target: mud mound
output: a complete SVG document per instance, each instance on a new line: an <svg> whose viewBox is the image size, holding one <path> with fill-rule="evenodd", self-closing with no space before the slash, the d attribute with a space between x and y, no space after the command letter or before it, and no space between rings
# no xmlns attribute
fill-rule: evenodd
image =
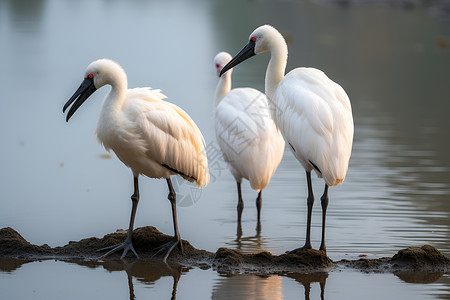
<svg viewBox="0 0 450 300"><path fill-rule="evenodd" d="M34 245L25 240L20 234L10 227L0 229L0 256L4 257L27 258L31 252L37 256L44 256L52 253L52 249L48 245L44 245L40 246Z"/></svg>
<svg viewBox="0 0 450 300"><path fill-rule="evenodd" d="M358 269L367 272L384 272L405 273L401 276L410 276L407 272L413 272L418 274L419 271L426 274L431 275L426 272L433 272L444 273L450 271L450 259L442 254L439 250L432 246L428 245L425 245L421 247L411 247L401 250L391 258L387 257L375 259L365 259L365 258L354 261L344 260L337 262L337 265Z"/></svg>
<svg viewBox="0 0 450 300"><path fill-rule="evenodd" d="M133 243L138 254L144 259L148 259L153 257L154 253L153 249L157 248L171 241L174 237L162 233L155 228L151 226L144 227L138 228L133 232ZM176 262L188 260L199 260L205 257L210 257L212 253L204 250L200 250L195 248L186 240L182 240L183 254L178 246L176 247L169 256L168 261L172 261ZM155 258L159 258L156 255Z"/></svg>
<svg viewBox="0 0 450 300"><path fill-rule="evenodd" d="M77 242L72 242L62 247L58 247L54 249L56 255L71 257L91 258L97 258L106 252L98 252L99 249L119 244L125 241L127 234L127 230L117 230L116 232L105 235L103 238L96 238L94 237L81 240ZM133 233L133 244L137 252L141 259L151 259L155 253L153 250L171 241L173 237L162 233L152 226L137 228ZM182 240L183 250L184 256L178 247L174 249L168 259L168 261L178 261L189 258L205 255L206 251L195 249L188 241ZM108 256L107 259L119 259L122 254L122 250ZM130 250L125 257L130 258L136 258ZM155 255L154 259L158 259L158 255Z"/></svg>
<svg viewBox="0 0 450 300"><path fill-rule="evenodd" d="M277 257L276 261L280 263L284 263L295 264L299 266L303 266L310 267L319 266L325 268L333 265L332 260L327 256L325 251L323 251L312 249L306 249L304 250L296 250L295 252L291 252L281 255Z"/></svg>
<svg viewBox="0 0 450 300"><path fill-rule="evenodd" d="M392 272L396 274L402 272L401 276L411 276L404 272L448 272L450 268L450 260L432 246L412 247L401 250L391 258L344 260L335 263L327 256L325 252L312 249L295 251L287 254L275 255L265 251L254 254L243 254L235 250L224 248L219 248L216 253L197 249L183 239L183 255L177 246L169 257L167 261L189 266L196 266L202 268L215 268L218 272L231 273L248 273L261 274L293 272L320 272L334 266L354 268L366 272ZM47 245L38 246L30 243L10 227L0 229L0 258L18 258L24 260L46 259L50 258L65 260L96 260L103 254L96 251L102 248L122 243L126 238L127 230L119 230L114 233L108 234L101 238L91 237L76 242L72 241L65 246L52 248ZM152 226L136 228L133 234L133 243L142 261L161 260L161 255L153 256L156 248L170 241L173 237L162 233ZM120 259L122 251L118 251L105 259L103 263ZM135 259L134 254L129 252L126 259ZM411 277L412 281L417 280Z"/></svg>
<svg viewBox="0 0 450 300"><path fill-rule="evenodd" d="M391 262L400 265L406 265L413 269L431 269L436 270L443 266L450 267L450 259L439 252L439 250L429 245L425 245L421 247L411 247L401 250L396 254L392 257Z"/></svg>
<svg viewBox="0 0 450 300"><path fill-rule="evenodd" d="M297 271L308 271L313 270L317 271L326 269L334 265L331 259L327 257L326 252L312 249L298 250L294 252L284 254L277 256L265 251L254 254L242 254L234 250L226 248L219 248L215 254L213 266L217 267L218 270L226 273L239 271L242 272L279 272L288 271L292 272Z"/></svg>
<svg viewBox="0 0 450 300"><path fill-rule="evenodd" d="M97 250L107 247L119 244L125 241L127 234L127 230L120 230L106 235L102 238L91 237L77 241L70 241L66 246L52 248L47 245L38 246L32 244L27 241L18 233L13 228L7 228L0 229L0 257L5 257L27 259L52 258L64 258L97 259L103 254ZM133 233L133 243L136 250L142 259L150 259L155 254L153 250L158 247L170 241L173 237L162 233L153 227L148 226L136 229ZM169 257L168 261L200 260L204 258L213 257L213 253L194 248L188 241L182 240L184 256L178 247L174 249ZM112 260L120 258L122 251L118 251L107 258ZM127 255L127 258L134 258L134 254L130 251ZM160 258L156 254L155 259Z"/></svg>
<svg viewBox="0 0 450 300"><path fill-rule="evenodd" d="M237 251L225 248L221 248L215 253L197 249L187 241L183 240L183 255L178 247L174 249L167 261L205 268L213 267L223 272L252 272L263 273L320 269L328 268L333 265L332 261L327 257L325 252L314 250L301 250L291 253L277 256L265 251L255 254L242 254ZM0 257L9 257L25 259L42 259L47 258L66 259L83 259L94 260L99 258L102 254L97 250L119 244L126 240L127 230L120 230L106 235L102 238L91 237L76 242L72 241L65 246L52 248L46 245L40 246L33 245L27 241L18 233L10 228L0 229ZM136 228L133 234L133 243L136 250L142 260L161 260L160 254L153 257L156 248L170 241L173 237L162 233L152 226ZM118 260L123 252L119 251L109 256L104 260ZM136 259L131 251L127 255L127 259Z"/></svg>

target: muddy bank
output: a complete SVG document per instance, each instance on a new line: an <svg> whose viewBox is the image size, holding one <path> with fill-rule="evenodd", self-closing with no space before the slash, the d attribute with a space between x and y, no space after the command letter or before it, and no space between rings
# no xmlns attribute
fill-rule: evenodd
<svg viewBox="0 0 450 300"><path fill-rule="evenodd" d="M370 272L403 272L426 273L430 272L445 273L450 272L450 259L439 252L439 250L432 246L428 245L425 245L421 247L410 247L401 250L391 258L387 257L376 259L364 259L364 258L357 260L342 260L336 263L339 266L349 267ZM412 278L411 281L415 281Z"/></svg>
<svg viewBox="0 0 450 300"><path fill-rule="evenodd" d="M333 262L323 251L313 250L299 250L293 253L276 255L264 251L256 254L242 254L237 251L225 248L219 248L215 253L194 248L189 242L183 240L183 256L178 248L173 251L168 260L169 263L177 263L188 266L196 266L202 268L213 268L220 272L231 273L243 272L254 273L316 272L325 271L334 267L341 268L352 268L367 272L412 272L416 274L423 272L431 272L448 273L450 269L450 259L442 254L434 247L427 245L420 247L412 247L400 250L395 256L375 259L344 260ZM127 232L122 230L106 235L102 238L91 238L83 239L77 242L70 242L65 246L53 248L45 244L40 246L29 243L17 232L11 228L2 228L0 232L0 257L15 258L25 260L54 259L61 259L96 260L101 254L96 250L124 242ZM143 261L156 260L162 260L157 256L153 257L153 249L170 241L172 237L159 232L156 228L148 226L136 229L133 235L133 242L136 250ZM119 260L120 252L107 257L105 261ZM132 253L128 253L126 260L135 260Z"/></svg>

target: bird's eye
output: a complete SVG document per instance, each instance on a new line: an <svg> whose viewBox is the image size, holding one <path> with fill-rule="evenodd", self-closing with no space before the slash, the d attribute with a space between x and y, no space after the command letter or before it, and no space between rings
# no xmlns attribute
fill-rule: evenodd
<svg viewBox="0 0 450 300"><path fill-rule="evenodd" d="M87 77L91 79L95 76L91 73L90 74L89 73Z"/></svg>
<svg viewBox="0 0 450 300"><path fill-rule="evenodd" d="M217 63L215 64L216 68L219 68L220 66L221 65Z"/></svg>
<svg viewBox="0 0 450 300"><path fill-rule="evenodd" d="M257 38L254 36L255 37L251 37L251 41L254 42L256 42Z"/></svg>

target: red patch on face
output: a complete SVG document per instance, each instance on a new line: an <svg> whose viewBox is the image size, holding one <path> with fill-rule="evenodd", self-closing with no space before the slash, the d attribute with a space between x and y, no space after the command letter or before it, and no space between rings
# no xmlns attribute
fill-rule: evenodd
<svg viewBox="0 0 450 300"><path fill-rule="evenodd" d="M256 42L257 38L256 37L252 37L251 40L251 41Z"/></svg>
<svg viewBox="0 0 450 300"><path fill-rule="evenodd" d="M95 76L91 73L90 74L89 73L87 77L91 79Z"/></svg>

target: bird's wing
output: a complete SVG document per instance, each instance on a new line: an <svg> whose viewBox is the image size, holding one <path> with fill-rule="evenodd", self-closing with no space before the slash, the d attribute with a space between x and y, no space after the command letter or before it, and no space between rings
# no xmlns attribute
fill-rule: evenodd
<svg viewBox="0 0 450 300"><path fill-rule="evenodd" d="M265 95L258 91L250 88L239 88L231 91L223 98L216 108L215 117L215 123L216 137L225 159L232 166L231 171L237 179L244 177L251 181L252 187L259 189L264 188L281 160L282 154L284 147L284 140L274 124L270 114L267 99Z"/></svg>
<svg viewBox="0 0 450 300"><path fill-rule="evenodd" d="M227 94L218 105L215 112L216 136L225 156L228 160L232 160L237 155L244 149L250 146L255 146L260 142L262 137L267 133L264 130L264 118L255 107L255 103L263 102L263 98L258 97L266 97L257 90L249 89L234 89Z"/></svg>
<svg viewBox="0 0 450 300"><path fill-rule="evenodd" d="M353 123L350 102L343 89L327 77L322 71L311 68L299 68L289 72L280 83L276 93L277 100L276 117L277 123L291 147L296 157L300 159L303 165L308 169L308 164L318 171L318 175L323 175L329 185L334 185L345 178L349 160L353 135Z"/></svg>
<svg viewBox="0 0 450 300"><path fill-rule="evenodd" d="M142 88L130 90L129 97L134 99L127 108L127 113L135 119L137 133L141 138L145 146L147 157L157 162L175 173L179 174L191 182L195 181L199 187L204 186L209 182L209 174L205 148L205 143L202 134L192 119L179 107L171 103L161 100L166 97L158 91Z"/></svg>

